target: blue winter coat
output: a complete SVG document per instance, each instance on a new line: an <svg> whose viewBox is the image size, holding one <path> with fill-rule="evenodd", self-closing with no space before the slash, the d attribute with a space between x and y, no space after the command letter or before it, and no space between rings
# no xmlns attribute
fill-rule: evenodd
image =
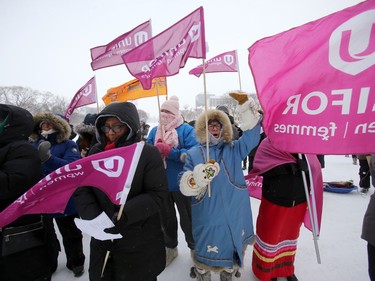
<svg viewBox="0 0 375 281"><path fill-rule="evenodd" d="M242 267L244 254L243 251L247 245L253 242L254 238L253 222L250 201L242 169L242 161L248 154L259 142L260 130L259 124L251 130L246 130L238 140L231 142L231 128L225 120L221 123L228 127L223 132L224 140L215 145L211 143L209 145L209 158L214 160L220 164L220 171L210 184L210 198L208 192L199 200L195 197L192 197L192 222L193 234L195 242L195 257L196 261L209 266L220 267L233 267L235 262ZM197 128L205 126L196 124L196 132L201 145L190 149L187 153L186 162L184 166L184 171L192 171L196 165L207 162L206 144L202 141L204 138ZM216 119L220 120L223 115L214 111Z"/></svg>
<svg viewBox="0 0 375 281"><path fill-rule="evenodd" d="M184 163L181 160L181 155L187 152L191 148L198 145L195 135L195 131L193 127L186 123L182 123L179 127L176 128L179 142L178 147L171 149L170 153L166 159L167 168L166 170L168 181L168 187L169 191L179 191L178 174L182 171ZM147 139L147 143L154 145L155 141L155 137L157 129L157 127L154 127L149 134Z"/></svg>

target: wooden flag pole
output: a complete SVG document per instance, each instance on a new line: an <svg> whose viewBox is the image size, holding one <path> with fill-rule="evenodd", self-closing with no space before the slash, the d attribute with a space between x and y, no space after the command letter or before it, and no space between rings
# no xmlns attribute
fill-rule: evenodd
<svg viewBox="0 0 375 281"><path fill-rule="evenodd" d="M241 79L239 66L239 62L238 57L237 50L235 50L237 65L237 69L239 80L239 87L241 92L242 92Z"/></svg>

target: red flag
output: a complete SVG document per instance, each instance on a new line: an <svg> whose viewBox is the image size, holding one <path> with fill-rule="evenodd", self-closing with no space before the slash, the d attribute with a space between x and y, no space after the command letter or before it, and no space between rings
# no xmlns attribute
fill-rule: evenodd
<svg viewBox="0 0 375 281"><path fill-rule="evenodd" d="M264 112L263 127L267 135L279 149L290 152L318 154L363 154L375 152L375 143L374 125L375 115L373 107L375 103L375 1L365 1L317 20L270 37L259 40L249 48L249 63L254 79L258 95Z"/></svg>
<svg viewBox="0 0 375 281"><path fill-rule="evenodd" d="M132 182L138 161L144 146L144 142L139 142L128 146L110 150L89 156L70 163L56 170L48 175L36 184L0 213L0 228L10 223L23 215L30 214L63 213L68 202L71 196L76 189L81 186L93 186L102 190L110 199L115 204L124 204L131 187ZM107 188L109 180L111 183L111 188Z"/></svg>
<svg viewBox="0 0 375 281"><path fill-rule="evenodd" d="M186 62L189 57L198 58L205 58L206 54L203 8L202 6L196 10L166 30L137 47L122 56L124 62L130 73L140 81L143 88L147 90L151 88L153 78L160 77L172 76L178 73L180 68L184 67Z"/></svg>
<svg viewBox="0 0 375 281"><path fill-rule="evenodd" d="M151 21L146 21L128 32L118 37L111 42L106 45L93 48L90 50L92 59L91 66L94 71L101 68L123 64L121 56L129 51L134 48L140 45L152 37L151 26Z"/></svg>
<svg viewBox="0 0 375 281"><path fill-rule="evenodd" d="M97 99L96 86L96 81L95 76L89 80L84 86L80 88L73 98L64 115L67 120L70 120L71 115L75 108L78 108L86 105L95 103Z"/></svg>
<svg viewBox="0 0 375 281"><path fill-rule="evenodd" d="M238 72L238 65L237 54L236 49L232 51L226 52L214 57L209 60L208 59L205 63L205 72L207 73L220 72ZM196 67L189 71L189 74L192 74L198 77L203 73L203 65L200 65Z"/></svg>

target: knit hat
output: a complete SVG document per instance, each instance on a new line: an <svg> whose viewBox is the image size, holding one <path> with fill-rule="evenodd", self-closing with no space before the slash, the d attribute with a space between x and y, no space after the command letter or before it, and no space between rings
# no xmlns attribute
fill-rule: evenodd
<svg viewBox="0 0 375 281"><path fill-rule="evenodd" d="M228 115L231 115L229 114L229 110L226 106L220 105L219 105L215 108L224 112Z"/></svg>
<svg viewBox="0 0 375 281"><path fill-rule="evenodd" d="M179 104L179 100L177 96L172 96L162 104L161 109L162 110L166 110L172 113L173 115L178 116L180 115Z"/></svg>

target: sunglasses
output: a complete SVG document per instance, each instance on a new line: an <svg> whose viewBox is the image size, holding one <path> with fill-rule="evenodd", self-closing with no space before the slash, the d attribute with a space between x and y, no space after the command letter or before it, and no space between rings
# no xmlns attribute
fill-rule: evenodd
<svg viewBox="0 0 375 281"><path fill-rule="evenodd" d="M112 126L102 126L101 129L104 133L108 133L111 130L116 133L117 133L121 132L122 128L123 127L126 125L114 125Z"/></svg>

